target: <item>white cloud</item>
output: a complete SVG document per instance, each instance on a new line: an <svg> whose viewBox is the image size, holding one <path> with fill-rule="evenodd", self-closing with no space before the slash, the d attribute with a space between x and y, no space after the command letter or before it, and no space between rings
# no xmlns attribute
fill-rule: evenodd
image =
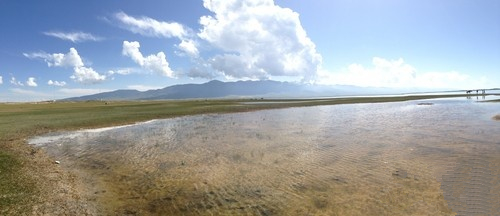
<svg viewBox="0 0 500 216"><path fill-rule="evenodd" d="M96 36L93 35L89 33L81 32L68 32L54 31L51 31L47 32L43 32L44 35L55 37L64 40L72 41L73 43L77 43L85 41L99 41L103 39L103 38Z"/></svg>
<svg viewBox="0 0 500 216"><path fill-rule="evenodd" d="M46 83L49 85L54 86L61 86L61 87L66 85L66 82L64 81L54 81L50 80Z"/></svg>
<svg viewBox="0 0 500 216"><path fill-rule="evenodd" d="M3 84L3 78L4 77L0 76L0 84Z"/></svg>
<svg viewBox="0 0 500 216"><path fill-rule="evenodd" d="M140 47L140 43L136 41L131 42L127 41L124 41L123 44L122 55L128 56L135 62L141 66L145 65L144 64L144 58L142 54L139 49Z"/></svg>
<svg viewBox="0 0 500 216"><path fill-rule="evenodd" d="M70 96L77 96L86 95L95 94L103 92L111 91L112 90L104 89L93 89L75 88L62 88L58 90L60 92L66 94Z"/></svg>
<svg viewBox="0 0 500 216"><path fill-rule="evenodd" d="M162 52L160 52L155 55L150 55L146 57L143 56L139 49L141 45L136 41L131 42L127 41L123 41L123 47L122 54L131 58L131 59L142 67L153 72L166 76L170 77L174 77L173 71L170 69L169 64L166 59L166 55Z"/></svg>
<svg viewBox="0 0 500 216"><path fill-rule="evenodd" d="M249 0L237 1L215 0L204 0L204 7L216 14L212 16L204 16L200 18L201 30L197 35L225 53L214 56L209 62L215 70L222 72L224 76L239 78L267 78L271 76L282 76L295 77L303 79L309 79L315 76L317 70L322 61L321 55L316 52L315 44L310 39L301 25L299 18L299 14L287 8L282 8L274 4L273 0Z"/></svg>
<svg viewBox="0 0 500 216"><path fill-rule="evenodd" d="M122 75L126 75L130 74L134 72L134 69L132 68L120 68L122 69L110 70L109 69L108 74L111 75L117 74Z"/></svg>
<svg viewBox="0 0 500 216"><path fill-rule="evenodd" d="M192 40L182 40L180 44L176 46L180 49L180 50L192 57L198 57L199 53L199 51L196 46L195 42Z"/></svg>
<svg viewBox="0 0 500 216"><path fill-rule="evenodd" d="M38 86L34 77L29 77L27 81L26 82L27 85L31 87L36 87Z"/></svg>
<svg viewBox="0 0 500 216"><path fill-rule="evenodd" d="M123 12L119 12L114 15L117 20L121 22L122 27L134 33L140 34L146 36L164 37L167 38L175 37L180 38L184 37L187 33L183 25L175 22L163 22L147 17L141 17L137 18L132 16L130 16Z"/></svg>
<svg viewBox="0 0 500 216"><path fill-rule="evenodd" d="M164 87L155 86L139 85L131 85L127 86L128 89L132 89L140 91L145 91L149 90L160 89Z"/></svg>
<svg viewBox="0 0 500 216"><path fill-rule="evenodd" d="M15 86L24 86L24 84L22 82L18 81L17 81L15 77L11 77L10 83Z"/></svg>
<svg viewBox="0 0 500 216"><path fill-rule="evenodd" d="M105 80L106 76L105 75L101 75L98 73L93 69L89 67L76 67L75 66L73 75L69 77L77 82L87 84L93 84L101 82Z"/></svg>
<svg viewBox="0 0 500 216"><path fill-rule="evenodd" d="M358 64L352 64L348 66L346 71L336 74L331 77L327 78L320 73L320 82L322 81L333 82L337 84L353 85L371 87L398 87L413 86L416 77L416 69L410 65L405 63L403 59L401 58L397 60L388 60L378 57L374 57L372 60L373 68L366 68L362 65Z"/></svg>
<svg viewBox="0 0 500 216"><path fill-rule="evenodd" d="M319 70L316 83L330 85L336 84L345 85L351 85L367 87L381 87L404 88L447 88L456 89L479 88L486 86L487 82L484 78L477 79L456 71L442 72L418 72L416 68L404 62L402 58L395 60L389 60L377 57L372 58L372 67L366 67L360 64L352 64L342 71L338 72L330 72L323 70Z"/></svg>
<svg viewBox="0 0 500 216"><path fill-rule="evenodd" d="M44 52L32 53L23 53L24 56L31 59L41 58L42 59L47 63L49 67L80 67L84 66L84 64L76 49L74 48L70 48L69 52L65 54L61 53L59 53L49 54Z"/></svg>
<svg viewBox="0 0 500 216"><path fill-rule="evenodd" d="M152 37L173 38L173 37L177 38L182 41L176 47L181 51L185 53L191 57L197 57L199 53L198 49L193 39L189 39L193 36L189 29L181 24L174 22L168 22L160 21L144 16L140 17L136 17L130 16L123 12L119 12L114 14L115 19L119 21L122 27L123 28L140 35Z"/></svg>
<svg viewBox="0 0 500 216"><path fill-rule="evenodd" d="M416 86L431 87L447 88L460 89L472 89L490 87L496 87L497 85L489 80L482 76L478 76L472 77L466 74L455 71L450 71L448 72L427 72L422 74L416 78L415 83Z"/></svg>
<svg viewBox="0 0 500 216"><path fill-rule="evenodd" d="M203 65L200 65L193 67L187 71L184 72L184 76L185 75L191 78L197 78L212 79L216 78L218 74L214 73L216 72L211 72L214 70L209 70L206 68L210 68L210 65L206 65L202 64Z"/></svg>
<svg viewBox="0 0 500 216"><path fill-rule="evenodd" d="M105 80L107 76L98 74L94 69L85 66L82 59L75 48L70 48L69 52L65 54L61 53L48 54L44 52L32 53L24 53L22 54L28 58L33 59L41 58L47 63L49 67L72 67L74 73L70 78L77 82L85 84L93 84L101 82Z"/></svg>

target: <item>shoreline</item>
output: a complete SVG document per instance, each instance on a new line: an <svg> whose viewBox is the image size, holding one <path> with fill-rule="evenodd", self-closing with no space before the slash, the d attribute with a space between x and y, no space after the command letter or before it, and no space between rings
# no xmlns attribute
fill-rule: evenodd
<svg viewBox="0 0 500 216"><path fill-rule="evenodd" d="M54 135L47 135L49 134L42 135L38 135L34 137L30 137L30 138L26 140L28 145L39 146L56 141L60 139L69 138L74 138L83 134L88 133L98 133L116 129L123 128L140 125L146 124L160 120L161 119L153 119L151 120L140 122L134 122L136 123L122 125L106 127L102 127L87 129L82 129L74 131L66 131L70 133L68 133L60 131L54 133L58 133Z"/></svg>
<svg viewBox="0 0 500 216"><path fill-rule="evenodd" d="M1 139L0 154L4 153L9 157L20 161L19 170L13 170L12 173L21 176L20 186L32 187L33 191L19 195L21 199L8 198L17 195L7 194L0 194L0 204L7 206L7 209L0 209L0 213L13 214L19 213L72 214L99 214L102 210L97 204L92 196L94 192L86 187L81 174L71 173L55 163L53 159L35 145L29 145L29 139L49 133L75 130L81 130L89 132L97 132L118 127L123 127L163 119L190 115L230 113L254 111L268 109L276 109L294 107L344 104L363 103L381 103L456 97L465 97L466 95L422 95L416 96L356 98L314 99L299 103L289 100L262 100L272 102L268 104L241 104L245 102L255 102L255 100L218 100L123 102L111 102L106 105L102 102L90 102L39 104L0 104L0 106L9 107L0 113L1 120L4 126L0 128ZM0 180L8 183L14 179L7 178ZM113 112L117 109L121 112ZM142 116L136 113L141 112ZM277 101L281 103L271 103Z"/></svg>

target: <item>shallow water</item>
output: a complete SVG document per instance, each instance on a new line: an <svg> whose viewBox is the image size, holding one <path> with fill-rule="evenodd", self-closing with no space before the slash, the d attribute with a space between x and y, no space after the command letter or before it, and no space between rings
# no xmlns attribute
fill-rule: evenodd
<svg viewBox="0 0 500 216"><path fill-rule="evenodd" d="M95 198L99 203L106 203L106 211L111 214L133 214L208 215L212 214L285 215L393 215L411 214L430 215L450 214L450 208L461 215L500 215L500 122L492 120L493 116L500 113L500 103L478 103L473 99L455 99L439 99L390 103L342 105L279 109L244 113L190 116L156 121L112 129L55 134L33 139L31 143L39 145L68 169L87 173L89 183L96 185Z"/></svg>

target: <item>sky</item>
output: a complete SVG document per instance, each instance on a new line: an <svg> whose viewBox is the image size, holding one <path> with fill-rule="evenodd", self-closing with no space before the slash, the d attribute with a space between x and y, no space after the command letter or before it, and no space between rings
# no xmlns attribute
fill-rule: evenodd
<svg viewBox="0 0 500 216"><path fill-rule="evenodd" d="M351 85L367 87L377 87L451 90L500 87L500 1L496 0L382 0L320 0L310 1L288 0L150 0L146 1L116 0L103 1L99 0L74 1L0 0L0 101L26 101L49 100L122 89L136 89L141 91L186 83L202 83L215 79L223 81L252 80L272 80L324 85Z"/></svg>

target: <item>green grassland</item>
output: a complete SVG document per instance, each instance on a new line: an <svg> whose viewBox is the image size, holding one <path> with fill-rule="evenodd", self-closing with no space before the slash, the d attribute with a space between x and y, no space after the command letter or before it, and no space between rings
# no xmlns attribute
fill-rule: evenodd
<svg viewBox="0 0 500 216"><path fill-rule="evenodd" d="M187 115L214 113L244 112L265 109L269 109L304 106L310 106L361 103L377 103L449 97L465 97L466 95L429 95L425 96L371 97L362 97L323 99L306 99L273 100L261 99L227 100L186 100L164 101L116 101L108 102L98 101L76 102L34 103L8 103L0 104L0 214L16 212L32 211L31 207L36 203L43 202L48 195L45 187L50 188L52 182L45 178L43 167L51 165L51 159L46 155L39 159L35 159L36 154L42 154L34 147L27 145L25 140L30 137L56 131L66 131L78 129L121 125L161 118L168 118Z"/></svg>

